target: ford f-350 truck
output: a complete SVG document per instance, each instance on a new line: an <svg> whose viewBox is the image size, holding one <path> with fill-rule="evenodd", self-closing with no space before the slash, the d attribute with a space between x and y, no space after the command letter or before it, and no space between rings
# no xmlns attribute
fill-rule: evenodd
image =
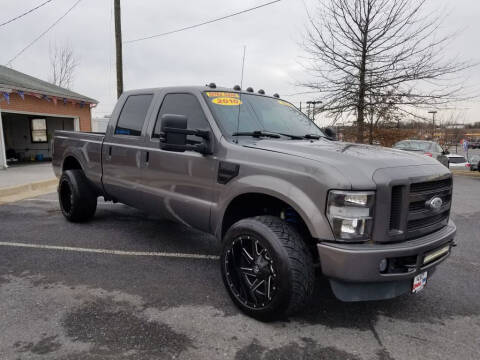
<svg viewBox="0 0 480 360"><path fill-rule="evenodd" d="M422 290L437 266L449 256L454 243L456 228L450 218L453 185L450 171L434 159L393 149L334 141L291 104L275 95L269 97L262 91L220 88L213 84L203 87L176 87L126 91L118 100L105 134L62 131L55 132L53 166L59 181L58 193L61 210L67 220L77 222L90 220L94 216L98 197L128 205L215 235L222 244L220 268L227 291L236 305L247 314L260 319L270 319L292 314L304 306L314 288L314 270L317 266L328 280L336 297L344 301L360 301L386 299Z"/></svg>

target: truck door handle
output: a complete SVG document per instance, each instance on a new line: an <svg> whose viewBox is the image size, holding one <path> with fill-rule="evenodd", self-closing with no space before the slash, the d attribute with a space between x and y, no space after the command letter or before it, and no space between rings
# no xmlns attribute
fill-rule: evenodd
<svg viewBox="0 0 480 360"><path fill-rule="evenodd" d="M110 158L112 154L112 146L109 146L108 155Z"/></svg>
<svg viewBox="0 0 480 360"><path fill-rule="evenodd" d="M147 167L149 163L149 151L147 151L145 155L145 161Z"/></svg>

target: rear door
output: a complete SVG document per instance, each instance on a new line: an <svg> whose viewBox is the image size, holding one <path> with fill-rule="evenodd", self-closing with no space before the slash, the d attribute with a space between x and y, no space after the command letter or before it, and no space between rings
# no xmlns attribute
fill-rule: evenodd
<svg viewBox="0 0 480 360"><path fill-rule="evenodd" d="M126 98L121 109L116 109L117 114L113 113L113 118L118 119L116 123L110 124L107 130L102 152L103 166L103 183L105 192L114 199L120 202L139 208L143 205L141 184L142 168L145 162L145 131L151 111L153 96L152 92L143 94L138 94L124 95Z"/></svg>
<svg viewBox="0 0 480 360"><path fill-rule="evenodd" d="M159 148L159 137L161 125L161 115L167 114L187 115L189 129L212 130L205 114L205 109L197 96L192 93L166 93L159 103L159 107L153 115L155 118L149 131L146 145L149 149L149 160L143 171L143 185L148 195L145 204L150 212L156 213L189 226L205 231L209 231L209 222L213 196L212 192L218 166L218 162L214 155L203 155L195 151L176 152L166 151ZM189 135L186 140L191 144L203 141L199 137Z"/></svg>

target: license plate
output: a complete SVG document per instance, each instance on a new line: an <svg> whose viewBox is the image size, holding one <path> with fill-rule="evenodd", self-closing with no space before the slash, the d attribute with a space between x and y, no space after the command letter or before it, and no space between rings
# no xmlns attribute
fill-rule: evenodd
<svg viewBox="0 0 480 360"><path fill-rule="evenodd" d="M417 293L422 290L425 286L427 281L427 273L426 271L416 276L415 277L413 280L412 293Z"/></svg>

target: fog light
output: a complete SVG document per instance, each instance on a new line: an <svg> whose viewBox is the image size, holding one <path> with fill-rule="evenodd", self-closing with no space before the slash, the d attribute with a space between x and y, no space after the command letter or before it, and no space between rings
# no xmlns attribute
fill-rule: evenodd
<svg viewBox="0 0 480 360"><path fill-rule="evenodd" d="M382 259L379 264L379 269L381 273L382 273L386 271L388 266L388 260L386 259Z"/></svg>

